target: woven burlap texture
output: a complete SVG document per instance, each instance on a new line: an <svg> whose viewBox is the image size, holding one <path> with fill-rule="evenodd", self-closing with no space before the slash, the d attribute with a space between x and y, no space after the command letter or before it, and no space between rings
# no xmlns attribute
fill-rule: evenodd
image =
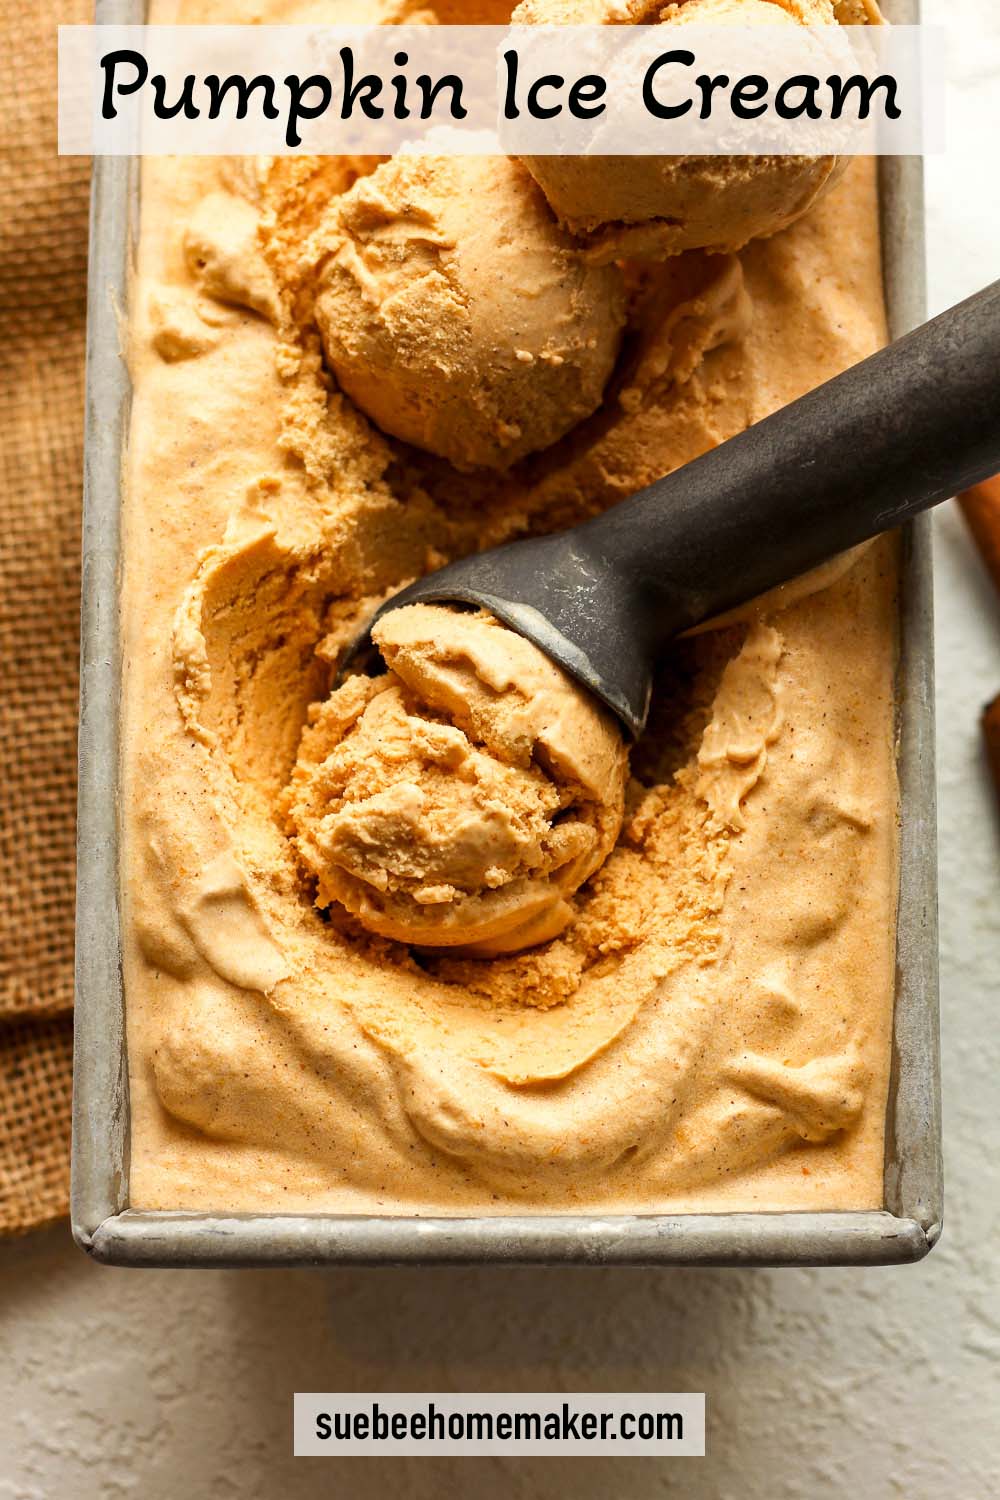
<svg viewBox="0 0 1000 1500"><path fill-rule="evenodd" d="M0 0L0 54L6 59L0 126L0 654L4 673L0 701L0 1184L0 1233L24 1230L65 1214L68 1200L74 873L73 868L88 163L56 156L56 23L88 22L89 5L71 0L55 8L41 0Z"/></svg>

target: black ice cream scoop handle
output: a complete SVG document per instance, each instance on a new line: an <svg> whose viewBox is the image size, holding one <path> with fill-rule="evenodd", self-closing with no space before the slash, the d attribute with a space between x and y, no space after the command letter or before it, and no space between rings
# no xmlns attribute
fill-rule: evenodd
<svg viewBox="0 0 1000 1500"><path fill-rule="evenodd" d="M893 527L1000 469L1000 281L726 442L586 523L559 534L516 542L465 558L418 581L387 602L379 613L414 602L453 601L481 605L534 642L613 709L633 736L641 732L647 717L653 664L665 645L680 632L742 603Z"/></svg>

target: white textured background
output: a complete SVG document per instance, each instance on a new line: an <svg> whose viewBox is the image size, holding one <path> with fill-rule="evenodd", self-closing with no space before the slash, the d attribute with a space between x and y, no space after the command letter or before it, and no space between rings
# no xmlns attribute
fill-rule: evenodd
<svg viewBox="0 0 1000 1500"><path fill-rule="evenodd" d="M1000 1493L1000 1205L998 1190L1000 1023L995 1004L1000 964L1000 823L980 753L977 711L1000 687L1000 610L956 516L938 519L937 573L943 1018L947 1191L944 1239L917 1268L816 1271L426 1270L255 1272L133 1272L90 1265L61 1228L0 1249L0 1500L118 1500L249 1500L337 1495L359 1500L475 1494L483 1500L562 1495L638 1500L682 1493L691 1500L797 1500L846 1493L862 1500L985 1500ZM289 1458L293 1390L448 1389L706 1390L710 1399L707 1460L297 1460ZM927 18L954 28L949 155L929 163L932 310L940 309L1000 275L1000 7L992 0L925 0Z"/></svg>

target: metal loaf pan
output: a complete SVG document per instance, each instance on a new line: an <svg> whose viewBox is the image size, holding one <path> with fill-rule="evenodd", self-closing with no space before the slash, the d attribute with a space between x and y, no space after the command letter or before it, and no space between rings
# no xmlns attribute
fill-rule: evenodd
<svg viewBox="0 0 1000 1500"><path fill-rule="evenodd" d="M131 393L120 341L120 318L127 310L138 195L136 162L107 158L95 162L91 226L84 521L72 1222L74 1237L97 1261L114 1264L176 1266L368 1263L574 1263L640 1265L864 1265L915 1262L928 1252L939 1234L942 1209L938 1051L932 593L929 521L924 516L904 534L898 708L901 856L893 1049L886 1138L884 1210L862 1212L440 1218L266 1214L234 1215L138 1211L129 1209L129 1097L120 948L118 775L121 660L119 617L121 479ZM892 333L897 337L925 317L922 168L919 158L882 160L881 195L885 279ZM141 20L141 0L98 0L99 22ZM898 23L916 23L920 0L890 0L884 9Z"/></svg>

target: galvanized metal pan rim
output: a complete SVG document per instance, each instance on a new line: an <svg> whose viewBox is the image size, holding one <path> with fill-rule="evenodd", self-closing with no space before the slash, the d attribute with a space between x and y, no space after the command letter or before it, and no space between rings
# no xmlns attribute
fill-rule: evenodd
<svg viewBox="0 0 1000 1500"><path fill-rule="evenodd" d="M120 342L119 311L126 306L138 178L135 162L103 158L95 163L92 199L84 511L72 1228L78 1244L102 1263L141 1266L201 1266L495 1263L742 1266L903 1264L922 1259L940 1233L942 1202L938 1041L932 606L930 523L924 516L904 533L898 728L901 801L901 867L892 1073L887 1121L884 1209L859 1212L457 1217L219 1214L135 1211L128 1206L129 1114L118 878L118 726L121 674L119 611L121 468L127 440L129 382ZM881 162L885 280L894 337L924 318L922 165L917 158ZM98 0L98 22L141 22L143 0ZM885 0L889 20L910 24L919 21L919 0Z"/></svg>
<svg viewBox="0 0 1000 1500"><path fill-rule="evenodd" d="M468 1219L234 1215L229 1217L126 1210L100 1224L85 1246L99 1262L140 1266L238 1266L352 1264L527 1264L725 1266L866 1264L879 1265L917 1262L931 1249L932 1240L919 1224L882 1211L820 1214L736 1214L640 1217L510 1216Z"/></svg>

